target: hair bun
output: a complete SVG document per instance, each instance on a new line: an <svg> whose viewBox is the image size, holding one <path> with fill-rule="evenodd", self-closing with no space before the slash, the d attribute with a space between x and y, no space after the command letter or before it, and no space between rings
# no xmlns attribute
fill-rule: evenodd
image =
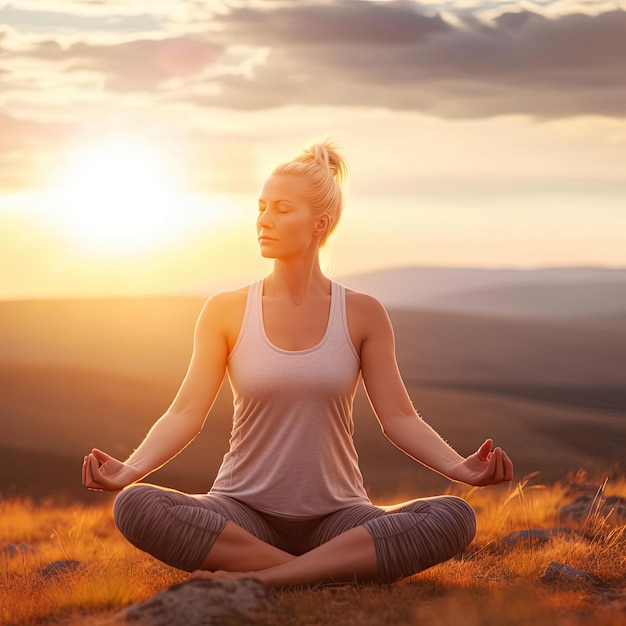
<svg viewBox="0 0 626 626"><path fill-rule="evenodd" d="M322 168L326 169L339 185L346 180L348 172L347 162L340 153L337 142L329 138L327 138L322 141L312 144L295 159L302 162L313 161L319 164Z"/></svg>

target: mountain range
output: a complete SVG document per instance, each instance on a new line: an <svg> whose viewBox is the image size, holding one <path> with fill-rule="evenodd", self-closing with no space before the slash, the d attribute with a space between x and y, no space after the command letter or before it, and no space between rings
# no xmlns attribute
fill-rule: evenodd
<svg viewBox="0 0 626 626"><path fill-rule="evenodd" d="M409 268L341 279L349 286L373 293L386 303L394 327L399 367L417 410L462 454L472 453L489 435L514 458L517 477L538 470L543 480L555 480L581 467L596 471L625 471L623 442L626 438L626 308L623 270L565 269L538 271L460 270L441 268ZM93 498L79 485L82 456L94 446L125 459L171 401L184 375L191 352L194 325L205 297L161 297L12 301L0 302L0 493ZM373 498L386 499L440 491L449 483L402 454L384 438L362 388L355 399L355 438L366 483ZM173 461L149 478L164 485L194 491L207 490L227 447L232 411L230 389L225 384L200 436ZM577 296L566 308L560 300L541 297L544 289L557 285ZM514 308L512 302L523 302L522 294L533 294L533 306ZM495 293L515 295L518 300L481 297Z"/></svg>
<svg viewBox="0 0 626 626"><path fill-rule="evenodd" d="M526 269L491 269L428 267L405 267L343 277L339 280L354 289L375 295L390 308L427 309L516 317L554 317L597 316L608 317L626 315L626 267L621 269L573 267Z"/></svg>

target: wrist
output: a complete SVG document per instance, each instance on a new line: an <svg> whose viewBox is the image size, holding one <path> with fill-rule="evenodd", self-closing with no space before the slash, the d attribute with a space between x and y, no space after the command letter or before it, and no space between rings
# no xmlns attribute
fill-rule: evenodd
<svg viewBox="0 0 626 626"><path fill-rule="evenodd" d="M463 465L464 459L453 463L450 467L446 474L447 477L454 481L469 484L467 480L467 476Z"/></svg>
<svg viewBox="0 0 626 626"><path fill-rule="evenodd" d="M151 472L145 468L141 462L137 461L127 461L125 464L128 475L131 480L129 484L139 481Z"/></svg>

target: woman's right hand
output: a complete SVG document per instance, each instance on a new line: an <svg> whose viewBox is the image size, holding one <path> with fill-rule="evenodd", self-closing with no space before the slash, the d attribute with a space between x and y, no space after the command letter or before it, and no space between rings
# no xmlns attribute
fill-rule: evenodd
<svg viewBox="0 0 626 626"><path fill-rule="evenodd" d="M93 449L89 455L85 456L82 468L82 482L84 486L93 491L117 491L139 480L143 476L140 476L135 468L114 458L99 449Z"/></svg>

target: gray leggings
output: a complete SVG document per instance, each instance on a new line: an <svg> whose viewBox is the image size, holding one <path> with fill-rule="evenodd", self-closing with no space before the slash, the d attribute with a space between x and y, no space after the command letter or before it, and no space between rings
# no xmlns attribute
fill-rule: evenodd
<svg viewBox="0 0 626 626"><path fill-rule="evenodd" d="M452 496L443 496L419 499L393 506L355 505L315 519L300 520L261 513L232 498L213 494L191 495L146 484L139 484L127 488L118 495L114 504L114 520L120 531L133 545L172 566L188 571L198 569L227 523L231 521L263 541L294 555L305 553L354 527L363 526L373 537L377 559L379 582L392 582L447 560L462 551L472 540L475 534L475 515L473 509L462 499Z"/></svg>

